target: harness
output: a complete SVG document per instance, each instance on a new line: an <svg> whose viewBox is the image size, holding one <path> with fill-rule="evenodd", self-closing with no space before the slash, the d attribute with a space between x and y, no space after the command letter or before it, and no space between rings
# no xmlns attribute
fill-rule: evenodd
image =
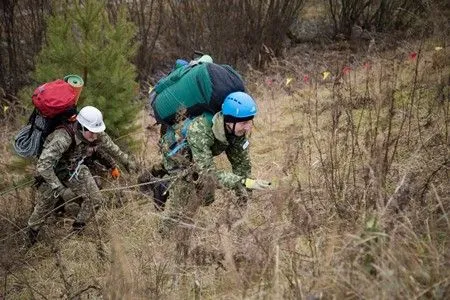
<svg viewBox="0 0 450 300"><path fill-rule="evenodd" d="M71 138L71 144L68 150L69 151L73 149L74 148L76 144L75 137L75 132L72 126L71 126L68 124L64 123L59 125L55 128L55 130L61 128L65 129L65 130L69 135Z"/></svg>
<svg viewBox="0 0 450 300"><path fill-rule="evenodd" d="M69 173L70 177L69 177L68 181L70 181L74 178L77 180L79 180L78 176L82 165L87 163L89 160L94 154L98 145L98 139L97 141L91 142L90 141L89 146L93 148L92 153L83 155L82 157L77 159L76 164L74 169L73 167L69 169Z"/></svg>
<svg viewBox="0 0 450 300"><path fill-rule="evenodd" d="M164 155L167 157L172 157L179 152L187 147L187 138L188 130L192 122L196 118L201 117L205 119L209 126L213 126L213 115L209 112L205 112L199 116L184 119L181 129L176 128L177 124L170 126L166 126L166 131L162 138L162 139L168 146L168 152ZM177 133L181 136L177 138Z"/></svg>
<svg viewBox="0 0 450 300"><path fill-rule="evenodd" d="M177 141L176 138L175 131L173 127L173 126L168 127L167 129L166 136L170 139L174 141L169 147L170 151L167 154L168 157L171 157L178 153L178 152L186 147L187 143L187 132L189 127L193 120L191 118L187 118L184 122L182 127L180 131L181 136Z"/></svg>
<svg viewBox="0 0 450 300"><path fill-rule="evenodd" d="M77 163L77 164L74 170L68 174L70 174L68 181L70 181L74 178L78 180L78 177L80 168L84 162L84 161L86 157L87 156L83 156Z"/></svg>

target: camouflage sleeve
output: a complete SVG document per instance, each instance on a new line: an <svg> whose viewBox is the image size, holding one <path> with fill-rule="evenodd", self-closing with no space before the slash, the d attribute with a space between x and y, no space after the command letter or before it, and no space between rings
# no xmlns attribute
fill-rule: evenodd
<svg viewBox="0 0 450 300"><path fill-rule="evenodd" d="M99 148L102 148L103 151L105 151L113 157L118 159L120 163L124 165L124 166L128 166L132 158L127 154L120 150L120 149L112 140L107 133L103 132L100 136L101 143Z"/></svg>
<svg viewBox="0 0 450 300"><path fill-rule="evenodd" d="M214 142L214 136L210 126L206 122L203 118L198 118L194 120L189 128L187 136L187 140L192 153L192 157L195 164L201 169L206 171L215 173L220 183L229 188L233 188L239 185L243 177L230 172L216 169L211 148Z"/></svg>
<svg viewBox="0 0 450 300"><path fill-rule="evenodd" d="M116 167L116 163L112 156L107 153L102 147L99 147L96 151L95 155L95 159L99 161L98 162L105 166L106 168L110 169L114 167Z"/></svg>
<svg viewBox="0 0 450 300"><path fill-rule="evenodd" d="M241 176L246 178L250 176L251 172L251 164L250 160L249 151L246 146L247 142L247 138L240 138L234 143L226 150L226 154L230 162L232 167L233 173Z"/></svg>
<svg viewBox="0 0 450 300"><path fill-rule="evenodd" d="M46 140L43 150L38 160L37 165L37 171L50 186L52 189L56 189L62 186L60 179L56 175L54 168L64 153L69 149L72 142L71 136L67 133L65 129L57 129L50 137L49 135L50 140Z"/></svg>

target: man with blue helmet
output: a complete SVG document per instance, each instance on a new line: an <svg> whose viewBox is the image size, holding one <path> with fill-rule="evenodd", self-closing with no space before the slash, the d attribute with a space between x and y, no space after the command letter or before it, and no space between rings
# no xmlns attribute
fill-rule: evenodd
<svg viewBox="0 0 450 300"><path fill-rule="evenodd" d="M233 92L227 96L223 103L222 110L214 115L204 114L179 124L179 129L175 128L175 138L171 141L183 139L183 134L176 134L185 131L184 143L177 143L183 146L181 150L174 148L172 142L162 139L163 160L165 169L171 174L172 169L178 175L182 169L185 173L181 178L174 181L169 189L170 195L170 205L166 213L167 217L163 220L160 232L164 234L169 232L176 224L176 220L187 222L192 218L200 205L210 205L214 200L214 191L218 183L221 185L239 192L242 188L262 190L269 188L270 183L262 180L257 180L249 178L251 174L251 166L248 148L249 143L247 137L253 126L253 119L257 113L257 105L251 96L243 92ZM225 152L233 171L216 169L213 157Z"/></svg>

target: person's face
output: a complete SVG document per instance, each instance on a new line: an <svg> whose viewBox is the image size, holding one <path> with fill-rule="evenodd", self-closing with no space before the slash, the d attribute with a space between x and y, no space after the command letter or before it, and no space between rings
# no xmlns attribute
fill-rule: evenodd
<svg viewBox="0 0 450 300"><path fill-rule="evenodd" d="M83 136L87 141L92 142L96 141L98 137L98 134L96 133L94 133L90 131L85 128L83 128L83 133L82 131Z"/></svg>
<svg viewBox="0 0 450 300"><path fill-rule="evenodd" d="M234 128L234 135L239 136L243 136L251 132L251 130L253 126L253 121L251 120L247 120L249 121L237 122ZM231 133L233 129L234 123L226 123L228 130Z"/></svg>

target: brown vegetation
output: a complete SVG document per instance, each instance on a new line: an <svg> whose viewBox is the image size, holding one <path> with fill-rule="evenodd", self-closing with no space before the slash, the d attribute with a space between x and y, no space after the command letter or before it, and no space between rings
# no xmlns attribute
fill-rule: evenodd
<svg viewBox="0 0 450 300"><path fill-rule="evenodd" d="M121 208L103 208L86 233L80 237L67 236L64 220L54 219L60 226L49 225L37 246L25 252L20 252L22 229L31 206L29 190L18 190L2 196L2 244L9 246L2 250L3 294L10 298L70 298L105 297L109 299L178 298L306 298L310 299L347 298L424 298L445 299L450 295L449 250L450 223L449 218L449 67L448 63L437 63L433 44L423 43L416 60L408 59L407 52L420 46L420 42L394 51L400 59L385 59L382 52L370 57L364 55L353 57L350 74L334 72L325 81L320 72L327 69L321 60L328 53L309 48L307 61L298 56L274 62L265 74L254 71L247 75L250 90L257 96L260 110L252 140L252 154L255 177L271 179L276 187L268 193L255 193L246 211L232 206L234 194L220 189L216 203L200 210L196 217L188 253L179 254L176 241L161 239L155 229L161 215L153 209L151 201L132 188L119 195L126 202ZM150 140L141 159L147 162L157 159L156 146L157 132L146 132ZM13 125L3 124L4 140L10 139ZM10 184L14 176L2 173ZM5 164L9 158L4 154L0 163ZM220 159L216 163L226 168L225 162ZM134 183L127 180L117 184L125 185ZM286 78L294 79L286 85Z"/></svg>
<svg viewBox="0 0 450 300"><path fill-rule="evenodd" d="M18 105L1 112L0 133L0 227L0 295L7 299L89 299L96 298L119 299L249 299L448 299L450 295L450 176L450 67L448 41L440 36L429 38L419 35L417 39L385 42L363 43L338 42L330 44L301 44L289 50L284 59L273 58L265 71L250 69L245 75L250 92L258 100L259 112L251 141L253 176L273 181L273 190L264 193L254 192L246 210L234 206L235 194L223 189L218 191L215 204L201 208L195 218L187 253L180 253L177 240L163 240L155 229L162 215L153 209L152 201L134 188L123 188L135 184L135 175L108 184L105 194L110 201L122 204L104 206L82 236L68 236L71 219L51 217L37 244L31 249L23 248L23 232L34 201L32 189L24 188L29 180L7 169L13 159L9 143L21 123L15 116L25 114ZM155 122L144 115L141 119L144 148L137 156L145 167L160 159L157 150L158 132L146 126ZM228 168L224 159L217 158L218 166ZM325 79L324 70L331 73Z"/></svg>

